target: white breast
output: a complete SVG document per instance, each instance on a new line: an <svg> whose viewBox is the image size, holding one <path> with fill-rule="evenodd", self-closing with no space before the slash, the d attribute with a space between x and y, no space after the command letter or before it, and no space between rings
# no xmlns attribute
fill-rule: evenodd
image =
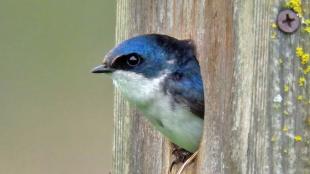
<svg viewBox="0 0 310 174"><path fill-rule="evenodd" d="M122 93L124 95L141 110L150 122L161 132L166 136L174 143L190 151L196 150L198 146L203 128L203 120L200 118L192 114L189 109L174 102L174 107L170 104L174 101L171 96L163 93L161 86L166 76L167 75L163 75L157 78L148 79L142 75L132 72L122 71L118 70L112 74L112 78L115 85Z"/></svg>

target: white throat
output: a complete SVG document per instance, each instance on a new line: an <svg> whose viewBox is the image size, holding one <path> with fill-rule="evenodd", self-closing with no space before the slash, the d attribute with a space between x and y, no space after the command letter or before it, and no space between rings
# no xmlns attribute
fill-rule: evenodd
<svg viewBox="0 0 310 174"><path fill-rule="evenodd" d="M139 74L132 72L118 70L112 74L112 76L113 82L117 89L118 89L130 100L135 103L140 104L138 103L145 104L153 100L160 93L162 93L161 88L161 84L166 76L167 75L162 75L156 78L149 79L140 74Z"/></svg>

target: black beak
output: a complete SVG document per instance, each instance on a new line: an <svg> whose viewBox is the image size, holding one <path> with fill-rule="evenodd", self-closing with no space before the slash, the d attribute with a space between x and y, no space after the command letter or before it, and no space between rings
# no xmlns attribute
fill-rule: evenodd
<svg viewBox="0 0 310 174"><path fill-rule="evenodd" d="M108 65L100 65L91 70L92 73L112 73L113 71L114 70L108 67L106 66Z"/></svg>

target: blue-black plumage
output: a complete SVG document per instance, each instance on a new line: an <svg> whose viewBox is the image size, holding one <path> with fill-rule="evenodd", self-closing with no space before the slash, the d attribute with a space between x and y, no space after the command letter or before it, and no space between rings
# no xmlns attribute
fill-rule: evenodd
<svg viewBox="0 0 310 174"><path fill-rule="evenodd" d="M191 40L180 40L166 35L154 34L148 34L134 37L124 41L111 50L105 57L101 65L93 69L93 73L107 73L111 74L114 84L130 102L136 105L144 114L147 119L164 135L173 143L191 152L197 151L203 128L204 103L203 86L198 62L195 55L195 49Z"/></svg>

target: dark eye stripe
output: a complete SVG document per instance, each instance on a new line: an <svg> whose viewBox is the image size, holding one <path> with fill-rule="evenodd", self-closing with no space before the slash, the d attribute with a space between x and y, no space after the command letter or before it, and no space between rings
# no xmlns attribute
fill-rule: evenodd
<svg viewBox="0 0 310 174"><path fill-rule="evenodd" d="M116 69L129 69L133 68L138 65L142 63L143 60L141 56L135 53L131 53L131 54L120 56L114 59L113 60L111 64L111 68L112 67ZM133 62L135 61L133 59L132 62L128 62L131 60L128 60L133 58L137 58L137 62Z"/></svg>
<svg viewBox="0 0 310 174"><path fill-rule="evenodd" d="M124 56L119 56L121 57L117 57L113 59L111 63L111 67L115 66L116 62L120 60L120 59L124 59Z"/></svg>

